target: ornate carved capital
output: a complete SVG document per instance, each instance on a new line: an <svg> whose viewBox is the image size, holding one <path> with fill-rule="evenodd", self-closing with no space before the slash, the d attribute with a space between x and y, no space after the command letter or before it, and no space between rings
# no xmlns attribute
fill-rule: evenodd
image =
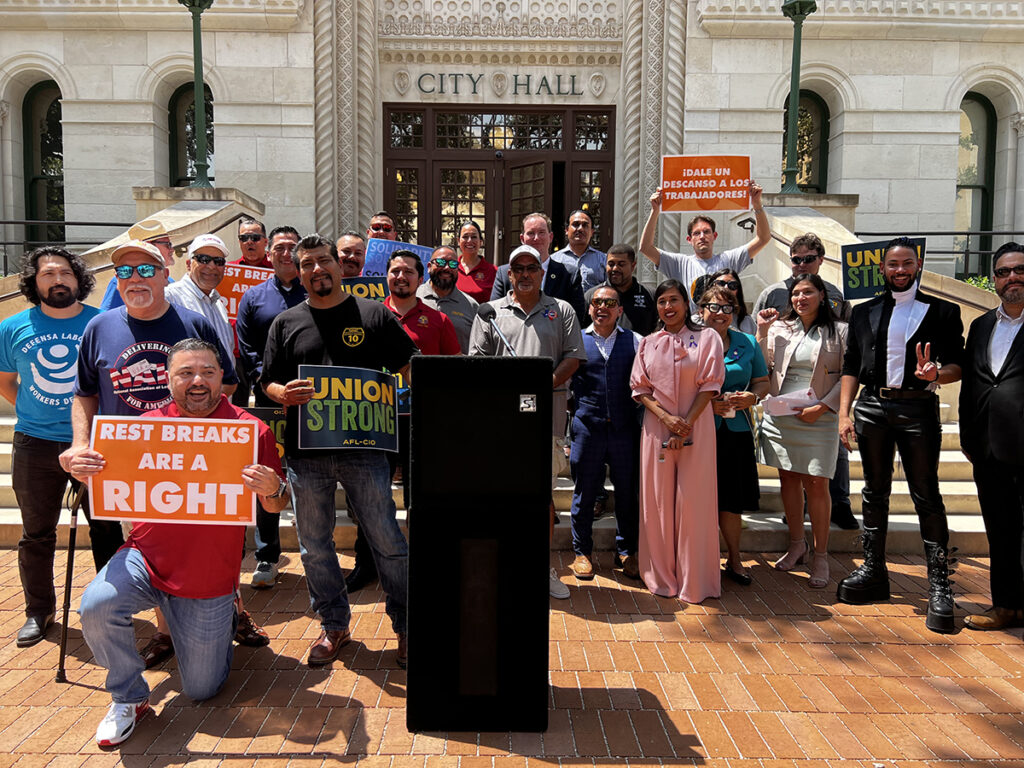
<svg viewBox="0 0 1024 768"><path fill-rule="evenodd" d="M1010 124L1016 132L1018 136L1024 136L1024 114L1018 113L1011 119ZM0 124L2 124L2 117L0 117Z"/></svg>
<svg viewBox="0 0 1024 768"><path fill-rule="evenodd" d="M5 124L10 110L10 106L9 102L5 101L0 101L0 128Z"/></svg>

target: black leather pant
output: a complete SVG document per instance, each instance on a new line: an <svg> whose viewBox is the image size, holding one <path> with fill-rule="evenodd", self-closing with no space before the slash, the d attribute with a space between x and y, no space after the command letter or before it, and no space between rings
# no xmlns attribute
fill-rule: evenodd
<svg viewBox="0 0 1024 768"><path fill-rule="evenodd" d="M914 506L918 516L923 539L946 546L948 542L948 530L945 510L939 490L938 469L941 439L937 397L911 400L882 400L873 395L862 394L854 410L854 421L865 481L863 493L863 517L865 527L887 530L895 451L898 447Z"/></svg>

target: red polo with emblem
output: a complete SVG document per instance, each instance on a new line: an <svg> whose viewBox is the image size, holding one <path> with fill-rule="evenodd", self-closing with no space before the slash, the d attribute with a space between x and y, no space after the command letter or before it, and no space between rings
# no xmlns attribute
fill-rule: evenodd
<svg viewBox="0 0 1024 768"><path fill-rule="evenodd" d="M490 301L492 289L496 278L497 268L488 261L482 259L475 267L467 271L460 259L458 268L456 286L458 290L482 304Z"/></svg>
<svg viewBox="0 0 1024 768"><path fill-rule="evenodd" d="M418 299L415 307L403 316L394 306L392 297L388 295L383 304L394 313L406 332L424 355L459 355L461 351L453 324L447 316L425 305L422 300Z"/></svg>

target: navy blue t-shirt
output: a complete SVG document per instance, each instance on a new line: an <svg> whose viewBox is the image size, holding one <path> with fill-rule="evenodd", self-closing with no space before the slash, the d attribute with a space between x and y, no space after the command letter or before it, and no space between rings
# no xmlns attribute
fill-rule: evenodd
<svg viewBox="0 0 1024 768"><path fill-rule="evenodd" d="M185 338L196 337L211 343L219 350L225 385L237 383L230 351L224 350L212 325L200 314L170 304L164 315L154 320L141 320L130 317L124 306L101 313L90 321L86 328L79 351L75 394L88 397L99 396L99 413L105 415L136 415L165 406L171 401L166 365L167 353L174 344Z"/></svg>

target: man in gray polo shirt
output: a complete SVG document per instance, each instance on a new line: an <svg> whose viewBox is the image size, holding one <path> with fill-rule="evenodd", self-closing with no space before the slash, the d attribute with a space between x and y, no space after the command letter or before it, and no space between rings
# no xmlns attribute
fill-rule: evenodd
<svg viewBox="0 0 1024 768"><path fill-rule="evenodd" d="M428 263L429 282L421 285L417 292L417 297L430 307L446 315L453 324L461 351L466 355L469 350L471 328L477 313L478 302L457 289L456 284L457 279L458 257L453 248L448 246L440 246L434 250Z"/></svg>
<svg viewBox="0 0 1024 768"><path fill-rule="evenodd" d="M666 279L676 279L685 286L690 295L691 312L697 311L694 287L698 278L728 267L739 273L748 266L756 255L771 239L770 227L762 205L762 187L750 180L750 203L756 217L755 237L743 246L714 254L714 243L718 236L715 221L706 215L695 216L687 225L687 240L695 250L693 254L664 252L654 245L654 236L662 205L662 188L657 189L650 197L651 212L643 230L639 249L659 270Z"/></svg>
<svg viewBox="0 0 1024 768"><path fill-rule="evenodd" d="M552 487L559 468L566 463L564 451L567 416L567 382L586 357L578 319L573 307L566 301L548 296L540 290L544 278L539 251L528 245L520 245L510 256L508 276L512 286L511 293L481 306L472 326L469 355L504 356L511 355L487 318L490 314L517 356L545 356L553 359ZM562 599L569 598L569 592L552 567L549 576L550 596Z"/></svg>

